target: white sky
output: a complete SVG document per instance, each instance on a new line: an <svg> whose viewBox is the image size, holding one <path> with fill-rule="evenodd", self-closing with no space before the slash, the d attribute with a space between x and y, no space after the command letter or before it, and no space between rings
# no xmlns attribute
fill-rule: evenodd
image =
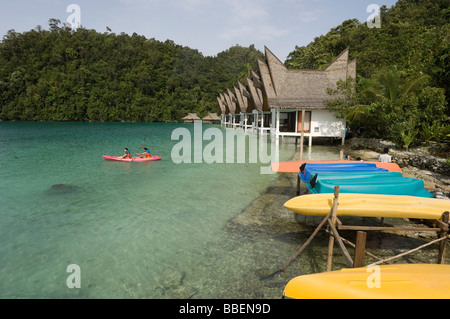
<svg viewBox="0 0 450 319"><path fill-rule="evenodd" d="M146 37L164 41L168 38L178 44L197 50L210 57L237 44L245 46L253 44L262 52L265 45L283 61L296 45L303 46L311 42L316 37L326 33L347 19L355 18L364 23L371 14L366 11L369 4L386 5L389 9L398 0L217 0L0 0L0 39L12 28L17 32L29 31L39 25L45 29L49 29L48 22L49 18L56 18L65 23L71 14L66 8L71 4L78 4L81 10L80 18L83 27L104 33L107 26L116 34L124 32L130 35L135 32Z"/></svg>

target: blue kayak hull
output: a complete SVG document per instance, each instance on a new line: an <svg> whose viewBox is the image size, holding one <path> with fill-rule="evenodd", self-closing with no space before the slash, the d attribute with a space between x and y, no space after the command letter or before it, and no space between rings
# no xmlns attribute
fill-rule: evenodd
<svg viewBox="0 0 450 319"><path fill-rule="evenodd" d="M377 172L388 172L388 170L383 168L379 168L373 163L360 163L348 164L345 163L341 164L307 164L302 166L299 173L299 176L304 183L308 182L315 174L322 173L358 173L369 172L373 173Z"/></svg>
<svg viewBox="0 0 450 319"><path fill-rule="evenodd" d="M399 178L404 176L398 172L370 171L365 171L361 172L348 172L344 173L340 172L336 173L316 173L310 174L308 183L315 178L316 180L331 179L364 179L371 180L379 178Z"/></svg>
<svg viewBox="0 0 450 319"><path fill-rule="evenodd" d="M343 193L378 194L383 195L406 195L420 197L431 198L435 196L426 190L422 180L410 178L402 177L389 178L381 177L369 179L365 178L340 178L319 178L314 184L308 183L306 185L309 191L314 194L321 193L333 193L336 186L340 186L340 192Z"/></svg>

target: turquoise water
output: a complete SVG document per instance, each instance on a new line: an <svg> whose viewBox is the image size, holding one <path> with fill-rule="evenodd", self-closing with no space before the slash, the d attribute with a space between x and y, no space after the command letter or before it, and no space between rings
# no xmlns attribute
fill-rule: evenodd
<svg viewBox="0 0 450 319"><path fill-rule="evenodd" d="M224 141L224 163L176 164L172 159L172 150L183 141L171 139L173 131L181 129L195 137L193 125L175 124L88 123L0 123L0 288L0 298L147 298L151 299L220 298L280 298L287 282L298 275L325 271L329 236L320 233L304 253L283 273L267 276L282 267L309 238L315 221L306 219L298 223L293 213L283 210L283 203L295 195L296 179L285 174L261 175L261 167L267 167L267 163L250 161L249 151L256 135L249 133L245 164L238 164L239 154L235 149L234 160L227 163L225 159L227 149ZM379 250L376 254L390 256L423 244L421 240L394 237L386 234L382 237L372 236L367 245ZM162 156L162 161L139 163L109 162L102 159L102 155L122 155L125 146L135 153L142 142L156 155ZM315 145L305 148L304 159L338 159L340 146ZM290 138L279 141L279 161L292 160L299 149ZM431 248L407 257L407 262L430 263L436 259L436 248ZM81 288L70 289L66 282L73 274L67 271L68 265L79 265ZM337 251L333 261L336 270L346 266L344 259ZM203 132L215 132L230 133L219 126L203 125ZM190 144L191 162L199 154L194 141ZM218 145L214 152L203 152L207 161L220 152ZM203 146L205 151L212 141L204 139ZM245 133L237 129L239 137Z"/></svg>
<svg viewBox="0 0 450 319"><path fill-rule="evenodd" d="M234 250L223 227L227 221L238 214L274 181L275 175L260 175L261 163L233 164L175 164L171 158L172 148L179 142L170 140L174 129L184 127L193 132L192 125L173 124L77 123L0 123L0 217L0 298L184 298L189 297L214 298L226 295L224 288L232 273L250 271L244 256L235 261L230 261L226 252ZM106 162L101 155L122 155L125 146L135 153L143 140L153 155L161 156L163 161L142 163ZM68 289L66 282L68 276L67 267L72 264L79 265L81 272L81 289ZM293 155L292 145L280 145L280 160L290 160ZM192 283L181 290L176 287L179 282ZM221 269L222 264L228 264L227 268Z"/></svg>

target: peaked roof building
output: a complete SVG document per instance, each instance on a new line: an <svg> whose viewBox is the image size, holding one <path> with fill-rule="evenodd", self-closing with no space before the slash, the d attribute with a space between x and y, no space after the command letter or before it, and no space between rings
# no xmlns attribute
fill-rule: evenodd
<svg viewBox="0 0 450 319"><path fill-rule="evenodd" d="M266 57L265 61L258 60L258 66L262 87L267 99L268 108L311 109L327 109L325 103L330 100L336 98L336 96L331 96L326 92L329 87L335 89L339 80L345 80L349 77L356 78L356 60L348 62L349 56L349 50L347 49L340 54L328 67L323 70L293 70L287 69L283 63L266 47L265 52Z"/></svg>
<svg viewBox="0 0 450 319"><path fill-rule="evenodd" d="M198 117L196 113L187 113L189 114L185 117L183 119L185 123L192 123L196 121L201 121L201 119L202 118Z"/></svg>
<svg viewBox="0 0 450 319"><path fill-rule="evenodd" d="M349 49L344 50L335 60L322 70L294 69L289 69L265 46L265 59L257 61L258 71L252 70L250 74L246 79L246 86L240 82L232 90L228 89L218 97L219 106L221 110L224 124L238 125L246 129L246 122L251 123L251 127L261 132L268 131L272 134L279 136L309 136L311 145L313 137L323 137L342 138L344 144L346 123L344 119L338 119L329 109L326 105L328 101L344 96L328 95L328 89L336 89L338 80L346 81L349 77L356 79L356 60L349 61Z"/></svg>

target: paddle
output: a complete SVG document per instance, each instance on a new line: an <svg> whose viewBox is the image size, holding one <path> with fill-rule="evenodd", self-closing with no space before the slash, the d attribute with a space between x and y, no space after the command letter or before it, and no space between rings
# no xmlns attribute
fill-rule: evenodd
<svg viewBox="0 0 450 319"><path fill-rule="evenodd" d="M141 143L139 147L138 148L138 149L143 147L143 145L145 142L147 138L147 136L145 136L143 141ZM134 154L138 155L142 155L143 154L137 152Z"/></svg>

